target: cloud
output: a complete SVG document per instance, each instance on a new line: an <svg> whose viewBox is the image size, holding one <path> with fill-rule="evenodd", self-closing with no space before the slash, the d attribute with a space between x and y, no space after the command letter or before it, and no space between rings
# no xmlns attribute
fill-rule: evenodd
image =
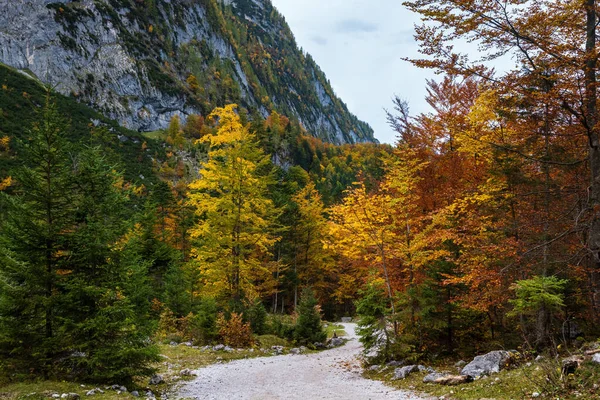
<svg viewBox="0 0 600 400"><path fill-rule="evenodd" d="M336 31L340 33L370 33L378 31L378 27L376 24L361 20L357 19L347 19L341 21L337 23L336 27Z"/></svg>
<svg viewBox="0 0 600 400"><path fill-rule="evenodd" d="M310 37L310 39L311 41L321 46L324 46L328 44L328 39L322 36L318 35L314 35Z"/></svg>

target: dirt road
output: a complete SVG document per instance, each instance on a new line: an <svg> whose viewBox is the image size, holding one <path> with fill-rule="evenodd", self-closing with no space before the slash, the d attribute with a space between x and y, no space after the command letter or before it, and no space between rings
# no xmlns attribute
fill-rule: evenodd
<svg viewBox="0 0 600 400"><path fill-rule="evenodd" d="M347 345L315 354L301 355L288 355L235 361L225 364L212 365L197 371L197 378L180 387L175 397L180 399L247 400L301 399L306 400L318 399L345 400L421 400L422 398L414 394L393 389L380 382L366 379L361 376L361 369L357 359L362 348L355 334L356 324L343 324L350 340Z"/></svg>

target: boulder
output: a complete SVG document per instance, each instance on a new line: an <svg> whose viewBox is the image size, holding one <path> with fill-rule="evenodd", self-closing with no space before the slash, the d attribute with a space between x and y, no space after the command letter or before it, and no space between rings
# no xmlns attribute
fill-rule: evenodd
<svg viewBox="0 0 600 400"><path fill-rule="evenodd" d="M410 366L406 366L395 369L393 378L394 380L401 379L405 379L412 373L419 371L418 366L416 365L408 365Z"/></svg>
<svg viewBox="0 0 600 400"><path fill-rule="evenodd" d="M222 350L226 352L232 352L235 350L229 346L224 346L224 348Z"/></svg>
<svg viewBox="0 0 600 400"><path fill-rule="evenodd" d="M467 362L463 360L461 360L455 363L455 367L460 368L462 368L467 365Z"/></svg>
<svg viewBox="0 0 600 400"><path fill-rule="evenodd" d="M225 345L221 344L219 344L217 345L212 348L214 352L215 351L223 351L225 349Z"/></svg>
<svg viewBox="0 0 600 400"><path fill-rule="evenodd" d="M561 373L562 377L572 374L577 370L584 361L584 357L579 355L575 355L562 360L562 366Z"/></svg>
<svg viewBox="0 0 600 400"><path fill-rule="evenodd" d="M342 323L351 323L352 321L352 317L342 317L341 319Z"/></svg>
<svg viewBox="0 0 600 400"><path fill-rule="evenodd" d="M298 355L301 354L302 351L298 348L293 348L289 350L289 353L294 355Z"/></svg>
<svg viewBox="0 0 600 400"><path fill-rule="evenodd" d="M432 373L436 371L434 369L430 367L426 367L422 365L418 365L418 368L419 372L425 372Z"/></svg>
<svg viewBox="0 0 600 400"><path fill-rule="evenodd" d="M436 372L432 372L423 378L423 382L426 383L434 383L439 379L448 376L447 374L440 373Z"/></svg>
<svg viewBox="0 0 600 400"><path fill-rule="evenodd" d="M156 375L152 376L149 382L150 385L156 385L161 384L165 382L163 377L161 375L155 374Z"/></svg>
<svg viewBox="0 0 600 400"><path fill-rule="evenodd" d="M195 375L193 371L190 369L189 369L185 368L187 369L183 369L180 371L180 375L186 377L193 376Z"/></svg>
<svg viewBox="0 0 600 400"><path fill-rule="evenodd" d="M442 385L451 386L453 386L467 383L473 381L472 377L468 375L446 375L448 376L444 376L437 378L434 382L434 383Z"/></svg>
<svg viewBox="0 0 600 400"><path fill-rule="evenodd" d="M398 361L396 360L394 360L389 362L385 365L388 367L400 367L406 364L406 362L402 360Z"/></svg>
<svg viewBox="0 0 600 400"><path fill-rule="evenodd" d="M592 362L596 363L600 363L600 353L597 353L592 356Z"/></svg>
<svg viewBox="0 0 600 400"><path fill-rule="evenodd" d="M511 358L511 354L507 351L501 350L499 351L493 351L484 355L475 357L473 361L466 365L461 371L461 375L466 375L475 378L500 372L507 364Z"/></svg>
<svg viewBox="0 0 600 400"><path fill-rule="evenodd" d="M326 347L325 344L324 344L320 342L316 342L313 344L314 348L319 349L324 349Z"/></svg>
<svg viewBox="0 0 600 400"><path fill-rule="evenodd" d="M283 354L284 347L282 346L272 346L271 348L272 352L276 355L280 355Z"/></svg>
<svg viewBox="0 0 600 400"><path fill-rule="evenodd" d="M335 338L330 339L327 346L328 347L330 348L342 346L345 343L343 339L338 337L333 337Z"/></svg>
<svg viewBox="0 0 600 400"><path fill-rule="evenodd" d="M138 391L132 391L131 394L133 397L139 397L140 395Z"/></svg>
<svg viewBox="0 0 600 400"><path fill-rule="evenodd" d="M60 397L61 399L72 400L78 400L80 399L80 395L76 393L63 393Z"/></svg>

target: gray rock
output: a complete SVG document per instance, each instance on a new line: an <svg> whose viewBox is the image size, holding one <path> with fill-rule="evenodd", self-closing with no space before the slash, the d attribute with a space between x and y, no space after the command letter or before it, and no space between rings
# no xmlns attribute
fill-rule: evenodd
<svg viewBox="0 0 600 400"><path fill-rule="evenodd" d="M511 358L511 354L507 351L501 350L499 351L493 351L484 355L475 357L473 361L468 364L462 369L461 374L477 378L482 376L500 372L504 368Z"/></svg>
<svg viewBox="0 0 600 400"><path fill-rule="evenodd" d="M351 323L352 321L352 317L342 317L341 320L342 323Z"/></svg>
<svg viewBox="0 0 600 400"><path fill-rule="evenodd" d="M303 352L299 349L301 348L294 348L290 349L289 353L295 355L301 354Z"/></svg>
<svg viewBox="0 0 600 400"><path fill-rule="evenodd" d="M102 389L98 388L93 388L95 389L92 389L87 392L86 391L86 396L91 396L99 394L101 394L105 393Z"/></svg>
<svg viewBox="0 0 600 400"><path fill-rule="evenodd" d="M63 393L60 397L61 399L72 400L78 400L80 399L80 395L76 393Z"/></svg>
<svg viewBox="0 0 600 400"><path fill-rule="evenodd" d="M369 371L379 371L377 370L381 369L381 365L373 365L368 368Z"/></svg>
<svg viewBox="0 0 600 400"><path fill-rule="evenodd" d="M600 363L600 353L597 353L592 356L592 362L599 363Z"/></svg>
<svg viewBox="0 0 600 400"><path fill-rule="evenodd" d="M423 380L424 383L434 383L439 379L448 376L448 374L445 374L436 372L432 372L424 377Z"/></svg>
<svg viewBox="0 0 600 400"><path fill-rule="evenodd" d="M544 356L540 355L538 355L535 359L536 362L540 362L544 360L545 358Z"/></svg>
<svg viewBox="0 0 600 400"><path fill-rule="evenodd" d="M572 356L562 360L562 368L561 372L562 376L566 376L575 372L580 366L584 361L584 357L579 355L576 355Z"/></svg>
<svg viewBox="0 0 600 400"><path fill-rule="evenodd" d="M182 376L186 377L193 376L195 375L193 371L190 369L189 369L185 368L187 369L182 369L179 374Z"/></svg>
<svg viewBox="0 0 600 400"><path fill-rule="evenodd" d="M133 397L139 397L140 395L138 391L132 391L131 394Z"/></svg>
<svg viewBox="0 0 600 400"><path fill-rule="evenodd" d="M402 360L398 361L396 360L394 360L389 362L385 365L388 367L398 367L402 366L406 364L406 362Z"/></svg>
<svg viewBox="0 0 600 400"><path fill-rule="evenodd" d="M456 362L454 366L458 368L463 368L466 364L467 366L467 362L463 360L459 360L461 361Z"/></svg>
<svg viewBox="0 0 600 400"><path fill-rule="evenodd" d="M156 375L152 376L149 382L150 385L156 385L161 384L165 382L163 377L161 375L155 374Z"/></svg>
<svg viewBox="0 0 600 400"><path fill-rule="evenodd" d="M332 348L341 346L345 343L344 339L338 337L334 337L329 340L327 347Z"/></svg>
<svg viewBox="0 0 600 400"><path fill-rule="evenodd" d="M223 349L223 351L228 352L232 352L235 350L229 346L225 346Z"/></svg>
<svg viewBox="0 0 600 400"><path fill-rule="evenodd" d="M164 62L175 66L183 60L169 55L163 50L150 47L140 55L127 44L129 36L142 41L152 41L152 35L144 24L140 24L122 2L63 0L64 6L75 10L70 17L56 17L58 11L45 7L50 3L59 3L51 0L21 0L15 1L0 1L0 62L21 70L28 70L37 78L66 95L73 94L84 103L88 103L131 129L149 131L166 128L171 118L178 114L184 123L187 115L200 112L182 90L172 90L175 84L165 83L152 72ZM220 33L217 26L211 26L204 6L197 2L179 9L171 5L182 2L171 1L157 2L155 11L169 28L160 33L166 35L165 39L177 49L195 42L205 42L217 58L229 62L233 69L232 77L245 103L257 106L260 102L253 92L235 49L227 37ZM336 143L365 141L364 136L372 130L358 127L362 132L341 127L343 120L340 115L326 111L337 101L329 96L330 90L314 77L311 93L318 100L300 112L292 105L291 113L301 121L308 131ZM274 92L269 94L277 106L289 106L300 89L291 83L288 96L275 96ZM177 81L184 82L188 71L173 69ZM156 60L157 67L144 61L149 59ZM111 8L111 13L102 12L105 5ZM269 111L262 107L258 109L265 116Z"/></svg>
<svg viewBox="0 0 600 400"><path fill-rule="evenodd" d="M432 373L436 371L434 369L430 367L426 367L422 365L418 365L418 368L419 372L425 372Z"/></svg>
<svg viewBox="0 0 600 400"><path fill-rule="evenodd" d="M434 383L442 385L451 386L453 386L467 383L473 381L472 377L468 375L458 375L460 376L452 375L446 375L448 376L441 377L435 380Z"/></svg>
<svg viewBox="0 0 600 400"><path fill-rule="evenodd" d="M217 345L212 348L214 352L215 351L223 351L225 349L225 345L221 344L219 344Z"/></svg>
<svg viewBox="0 0 600 400"><path fill-rule="evenodd" d="M272 352L276 355L280 355L283 354L284 348L283 346L272 346L271 348Z"/></svg>
<svg viewBox="0 0 600 400"><path fill-rule="evenodd" d="M401 379L404 379L410 375L412 373L419 371L419 369L417 365L410 365L408 366L397 368L394 372L393 380Z"/></svg>
<svg viewBox="0 0 600 400"><path fill-rule="evenodd" d="M316 342L312 345L317 349L322 349L326 348L325 344L318 342Z"/></svg>

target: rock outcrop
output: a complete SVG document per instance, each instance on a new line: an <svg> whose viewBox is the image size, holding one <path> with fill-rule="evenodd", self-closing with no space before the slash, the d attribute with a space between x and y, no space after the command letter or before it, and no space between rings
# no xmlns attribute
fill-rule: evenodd
<svg viewBox="0 0 600 400"><path fill-rule="evenodd" d="M65 0L61 2L49 0L23 0L16 2L0 2L0 62L23 71L60 91L90 105L130 129L148 131L166 127L173 116L178 114L183 120L190 113L206 114L209 110L226 102L236 102L265 116L275 109L297 120L312 134L332 143L349 143L374 141L372 129L352 115L333 92L324 75L310 57L299 50L285 21L274 9L269 0L227 0L223 9L219 0L155 0L148 2L132 0Z"/></svg>

